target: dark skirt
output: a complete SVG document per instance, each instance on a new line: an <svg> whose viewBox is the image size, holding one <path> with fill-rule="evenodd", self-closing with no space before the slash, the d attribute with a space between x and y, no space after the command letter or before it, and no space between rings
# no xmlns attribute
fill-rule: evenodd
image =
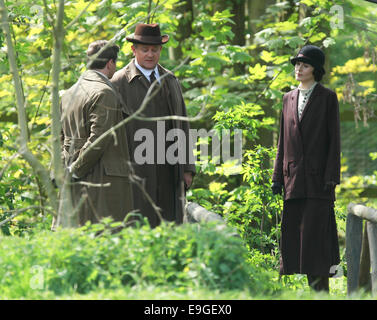
<svg viewBox="0 0 377 320"><path fill-rule="evenodd" d="M339 248L337 231L333 201L321 199L294 199L284 201L284 206L281 227L281 240L280 247L281 251L280 266L280 274L284 275L298 273L319 276L331 276L334 266L338 265L340 261L339 254Z"/></svg>

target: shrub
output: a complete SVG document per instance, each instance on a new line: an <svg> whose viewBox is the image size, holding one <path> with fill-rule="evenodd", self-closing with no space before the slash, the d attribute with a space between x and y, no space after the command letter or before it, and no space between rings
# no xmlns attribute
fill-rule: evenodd
<svg viewBox="0 0 377 320"><path fill-rule="evenodd" d="M30 298L47 291L59 295L77 292L82 294L101 289L115 289L123 286L144 285L168 286L172 288L203 288L221 290L240 290L247 289L265 290L269 280L267 273L262 273L246 263L247 251L239 238L228 227L211 224L206 225L186 224L179 226L164 224L152 230L146 225L139 228L127 228L115 234L110 231L116 224L107 219L103 224L90 225L74 230L60 230L54 233L48 231L29 237L1 237L2 251L0 255L0 298Z"/></svg>

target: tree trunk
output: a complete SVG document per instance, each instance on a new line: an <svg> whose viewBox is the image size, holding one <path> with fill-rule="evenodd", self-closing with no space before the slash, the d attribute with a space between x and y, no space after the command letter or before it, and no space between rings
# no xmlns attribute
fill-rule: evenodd
<svg viewBox="0 0 377 320"><path fill-rule="evenodd" d="M70 189L70 182L71 178L69 174L64 175L63 165L61 158L61 143L60 139L61 131L61 121L59 95L59 79L61 68L61 54L63 46L64 36L65 31L63 26L64 12L64 0L59 0L56 18L56 22L53 28L54 43L52 59L52 104L51 108L52 130L52 162L54 177L58 187L60 188L60 195L58 211L58 220L53 222L53 229L57 225L66 228L78 227L77 216L77 210L74 210Z"/></svg>
<svg viewBox="0 0 377 320"><path fill-rule="evenodd" d="M263 14L265 14L267 8L271 5L280 1L278 0L270 0L262 1L252 0L248 0L247 6L248 18L248 32L250 36L248 41L252 44L253 43L254 35L261 30L265 26L258 27L258 21ZM272 131L268 129L261 128L259 131L259 138L255 141L255 145L261 145L267 147L273 146L277 144L277 135ZM273 103L270 101L263 101L264 97L261 97L262 101L257 102L263 106L264 113L263 117L270 117L276 119L277 127L279 127L279 112L276 112L272 107ZM263 162L264 167L271 167L271 159L265 159L264 164ZM275 18L278 22L285 18L283 16L279 16ZM256 54L254 55L258 55L259 51L262 51L262 48L258 48Z"/></svg>
<svg viewBox="0 0 377 320"><path fill-rule="evenodd" d="M353 215L349 209L348 212L346 226L346 249L347 271L347 294L350 295L354 293L358 290L358 282L360 266L360 260L362 244L362 220L360 217Z"/></svg>
<svg viewBox="0 0 377 320"><path fill-rule="evenodd" d="M52 132L52 160L54 176L58 186L62 186L63 174L63 170L61 158L61 147L60 136L61 132L59 94L59 79L61 68L61 54L64 35L63 23L64 11L64 0L60 0L59 3L57 15L56 24L53 29L54 43L52 58L52 86L51 93L52 99L51 112L52 126L51 124Z"/></svg>
<svg viewBox="0 0 377 320"><path fill-rule="evenodd" d="M377 295L377 225L376 223L372 223L368 221L367 224L367 230L370 247L370 255L371 271L372 293L374 297Z"/></svg>
<svg viewBox="0 0 377 320"><path fill-rule="evenodd" d="M7 52L11 74L12 74L16 95L16 103L18 119L18 123L20 130L19 145L20 143L19 151L20 155L26 160L40 178L48 196L48 201L56 214L57 211L57 194L51 181L49 173L40 162L28 148L28 142L29 138L25 105L25 99L23 94L21 78L20 78L17 66L15 50L12 40L8 18L8 12L4 2L4 0L0 0L0 11L2 27L5 35L7 47Z"/></svg>
<svg viewBox="0 0 377 320"><path fill-rule="evenodd" d="M234 15L233 20L236 23L232 25L232 32L234 33L234 37L232 40L233 45L245 46L246 42L245 25L245 0L239 0L235 1L233 7L231 11ZM239 63L234 65L234 71L236 75L241 75L245 73L245 64Z"/></svg>
<svg viewBox="0 0 377 320"><path fill-rule="evenodd" d="M254 38L254 34L255 34L260 31L260 27L259 29L257 25L257 21L265 12L267 7L272 4L276 2L276 0L268 0L264 1L252 0L248 0L247 3L247 12L248 16L247 19L247 23L248 27L247 32L249 35L248 41L250 45L252 43Z"/></svg>
<svg viewBox="0 0 377 320"><path fill-rule="evenodd" d="M177 30L176 38L179 43L176 48L169 48L170 52L169 50L170 59L178 61L183 59L183 54L182 47L184 47L184 41L190 38L192 31L192 24L194 19L193 6L193 0L180 0L177 2L177 6L174 10L180 18L178 19L179 23Z"/></svg>
<svg viewBox="0 0 377 320"><path fill-rule="evenodd" d="M360 262L359 273L358 284L358 288L368 292L371 290L371 286L370 265L370 252L368 239L367 228L367 221L365 221L364 224L363 231L363 235L361 251Z"/></svg>

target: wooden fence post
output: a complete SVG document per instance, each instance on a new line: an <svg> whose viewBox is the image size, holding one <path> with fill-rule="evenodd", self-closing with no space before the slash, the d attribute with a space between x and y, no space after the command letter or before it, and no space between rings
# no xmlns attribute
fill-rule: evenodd
<svg viewBox="0 0 377 320"><path fill-rule="evenodd" d="M368 220L363 220L362 224L364 225L362 232L362 244L360 260L358 289L361 289L367 292L370 292L371 288L371 284L370 263L370 251L368 238L367 225Z"/></svg>
<svg viewBox="0 0 377 320"><path fill-rule="evenodd" d="M362 219L356 216L349 211L347 216L346 227L346 249L347 271L347 288L348 296L354 292L358 290L358 283L360 263L361 250L362 242Z"/></svg>
<svg viewBox="0 0 377 320"><path fill-rule="evenodd" d="M350 295L358 289L362 285L366 283L366 279L371 282L372 292L373 296L377 294L377 210L360 204L350 203L347 208L348 208L346 238L346 255L348 271L347 282L348 295ZM363 219L367 221L363 237L362 229ZM366 252L367 248L369 244L369 252ZM361 253L361 249L363 246L363 253ZM370 288L363 287L365 289L370 290ZM372 271L370 273L370 267L372 267ZM370 261L365 261L366 258ZM358 278L361 281L358 283Z"/></svg>
<svg viewBox="0 0 377 320"><path fill-rule="evenodd" d="M372 295L376 295L377 293L377 224L369 221L367 223L367 228L369 243L370 252L371 268L371 273L372 291Z"/></svg>

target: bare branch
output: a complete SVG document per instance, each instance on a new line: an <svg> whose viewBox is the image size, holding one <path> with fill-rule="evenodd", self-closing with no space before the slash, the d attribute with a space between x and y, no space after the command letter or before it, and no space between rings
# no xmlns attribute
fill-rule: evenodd
<svg viewBox="0 0 377 320"><path fill-rule="evenodd" d="M7 213L11 213L14 212L11 216L0 222L0 226L1 226L12 220L12 219L16 217L22 213L31 209L37 209L46 210L46 208L42 208L41 206L29 206L29 207L17 209L15 210L3 210Z"/></svg>
<svg viewBox="0 0 377 320"><path fill-rule="evenodd" d="M90 0L87 5L76 17L76 18L71 21L65 28L67 30L75 24L87 10L89 7L94 1L95 0Z"/></svg>
<svg viewBox="0 0 377 320"><path fill-rule="evenodd" d="M44 13L45 18L47 22L51 25L55 33L55 27L53 23L54 20L51 13L46 0L43 0L44 8L45 8Z"/></svg>
<svg viewBox="0 0 377 320"><path fill-rule="evenodd" d="M111 185L111 183L92 183L84 181L78 181L77 183L81 185L84 185L90 187L110 187Z"/></svg>
<svg viewBox="0 0 377 320"><path fill-rule="evenodd" d="M48 84L50 77L51 72L49 71L46 81L46 84L44 85L42 94L34 116L33 120L31 124L31 128L34 125L39 112L40 107L47 90Z"/></svg>
<svg viewBox="0 0 377 320"><path fill-rule="evenodd" d="M130 181L136 185L140 190L143 194L147 201L149 202L156 214L159 218L161 222L164 221L164 220L161 214L161 208L158 207L145 189L143 185L139 182L139 177L133 174L131 174L130 177Z"/></svg>
<svg viewBox="0 0 377 320"><path fill-rule="evenodd" d="M16 153L13 154L7 162L6 164L0 172L0 180L1 180L4 174L9 166L13 160L17 158L20 154L16 152Z"/></svg>

